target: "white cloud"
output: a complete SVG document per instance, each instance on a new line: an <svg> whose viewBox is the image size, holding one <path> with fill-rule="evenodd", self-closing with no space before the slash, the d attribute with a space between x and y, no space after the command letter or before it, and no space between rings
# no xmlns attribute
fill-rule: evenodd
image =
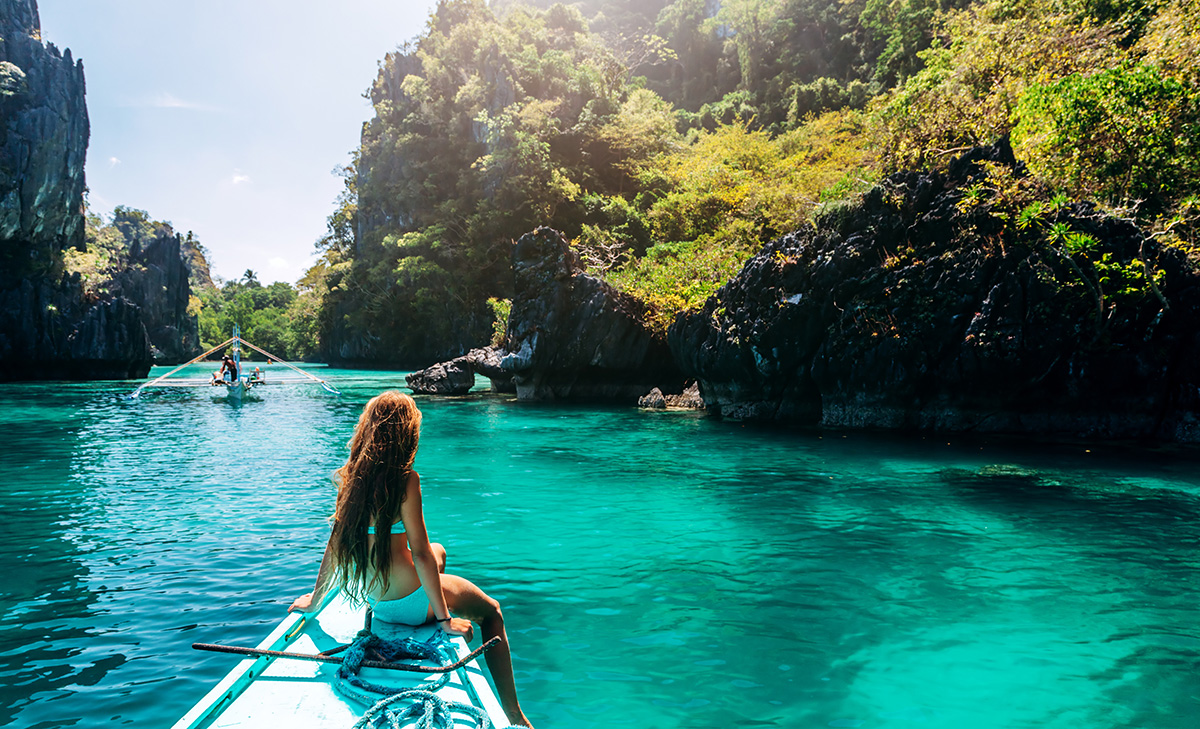
<svg viewBox="0 0 1200 729"><path fill-rule="evenodd" d="M251 181L249 176L244 174L239 170L235 170L231 180L232 184L236 185L247 182Z"/></svg>
<svg viewBox="0 0 1200 729"><path fill-rule="evenodd" d="M214 107L204 104L179 98L168 92L164 92L151 96L143 97L134 101L129 105L136 107L141 107L206 111L216 111Z"/></svg>
<svg viewBox="0 0 1200 729"><path fill-rule="evenodd" d="M268 262L269 266L274 269L285 269L290 267L290 263L286 260L280 257L271 257Z"/></svg>
<svg viewBox="0 0 1200 729"><path fill-rule="evenodd" d="M110 168L114 167L120 164L121 160L114 156L109 158L108 162Z"/></svg>
<svg viewBox="0 0 1200 729"><path fill-rule="evenodd" d="M163 108L200 109L205 107L200 104L183 100L176 97L168 93L162 93L152 99L152 105Z"/></svg>

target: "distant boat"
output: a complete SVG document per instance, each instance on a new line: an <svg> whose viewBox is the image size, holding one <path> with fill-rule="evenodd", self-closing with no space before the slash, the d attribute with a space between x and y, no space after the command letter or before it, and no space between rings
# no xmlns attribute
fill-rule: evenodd
<svg viewBox="0 0 1200 729"><path fill-rule="evenodd" d="M130 398L138 398L144 389L152 387L200 387L221 388L220 392L214 392L214 398L239 403L269 381L267 375L256 366L251 374L243 373L241 359L241 345L267 357L267 361L278 363L298 373L300 377L293 376L273 377L269 380L273 384L297 383L304 384L318 384L330 393L342 394L326 380L317 377L252 344L241 338L239 327L235 324L231 338L161 376L142 384L131 393ZM228 346L232 346L233 373L231 378L224 365L219 373L215 373L209 378L170 378L187 367Z"/></svg>

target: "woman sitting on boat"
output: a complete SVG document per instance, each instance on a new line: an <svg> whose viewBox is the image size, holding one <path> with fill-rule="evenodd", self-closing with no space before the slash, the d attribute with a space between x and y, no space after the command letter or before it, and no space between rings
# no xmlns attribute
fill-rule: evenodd
<svg viewBox="0 0 1200 729"><path fill-rule="evenodd" d="M391 390L367 402L350 442L350 457L337 474L339 488L332 532L320 567L314 591L295 600L288 611L318 609L329 590L341 587L349 597L369 604L376 620L413 625L435 622L448 634L472 637L472 621L479 624L484 642L497 635L502 640L485 655L504 710L512 724L531 726L518 704L508 641L499 604L470 581L444 572L447 553L440 543L430 543L422 513L420 479L412 467L418 445L421 414L411 396Z"/></svg>

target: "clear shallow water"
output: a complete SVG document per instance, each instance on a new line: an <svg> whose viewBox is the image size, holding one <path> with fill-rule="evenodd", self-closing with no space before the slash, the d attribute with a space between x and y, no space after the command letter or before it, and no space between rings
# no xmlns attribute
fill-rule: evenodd
<svg viewBox="0 0 1200 729"><path fill-rule="evenodd" d="M1193 728L1200 725L1200 482L1195 461L1161 453L1020 446L982 441L902 440L876 436L765 431L681 413L533 405L489 396L472 399L422 399L425 425L419 459L430 533L450 549L450 570L472 579L504 603L525 712L542 728L633 727ZM366 398L404 382L401 373L330 370L345 394L334 398L318 388L279 386L240 406L212 401L207 390L161 391L132 402L119 399L133 387L119 383L8 385L0 393L1 515L0 726L170 726L233 665L233 658L190 650L192 641L254 644L280 620L292 598L311 588L333 504L332 473Z"/></svg>

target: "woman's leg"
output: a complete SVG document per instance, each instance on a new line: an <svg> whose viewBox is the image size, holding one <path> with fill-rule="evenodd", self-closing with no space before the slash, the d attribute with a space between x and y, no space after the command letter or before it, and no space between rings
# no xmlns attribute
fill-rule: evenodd
<svg viewBox="0 0 1200 729"><path fill-rule="evenodd" d="M521 710L518 702L509 645L499 604L470 581L454 575L448 574L442 576L442 588L451 612L457 616L466 618L480 626L481 638L485 642L498 635L501 641L484 655L498 692L502 706L510 722L517 725L532 726Z"/></svg>

